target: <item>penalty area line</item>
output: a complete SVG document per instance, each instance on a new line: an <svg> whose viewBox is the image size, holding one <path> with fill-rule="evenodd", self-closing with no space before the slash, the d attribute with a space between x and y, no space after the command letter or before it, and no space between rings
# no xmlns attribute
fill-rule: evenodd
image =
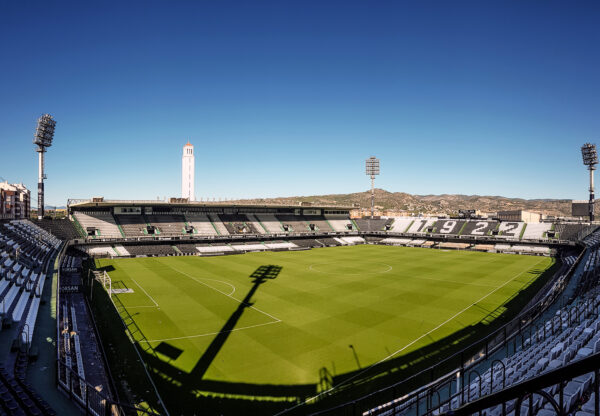
<svg viewBox="0 0 600 416"><path fill-rule="evenodd" d="M154 307L159 307L159 305L148 293L136 280L132 278L132 280L144 293L154 304L155 305ZM152 307L153 306L150 306L148 307Z"/></svg>

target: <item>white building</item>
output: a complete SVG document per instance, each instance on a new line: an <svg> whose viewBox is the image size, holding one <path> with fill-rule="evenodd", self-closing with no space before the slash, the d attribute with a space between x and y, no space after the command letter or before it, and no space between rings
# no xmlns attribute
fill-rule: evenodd
<svg viewBox="0 0 600 416"><path fill-rule="evenodd" d="M195 190L194 187L194 171L195 163L194 150L194 146L188 142L183 148L182 163L182 198L189 198L189 201L194 201Z"/></svg>
<svg viewBox="0 0 600 416"><path fill-rule="evenodd" d="M194 146L188 141L186 145L183 148L183 154L181 157L181 198L189 198L190 202L194 200Z"/></svg>

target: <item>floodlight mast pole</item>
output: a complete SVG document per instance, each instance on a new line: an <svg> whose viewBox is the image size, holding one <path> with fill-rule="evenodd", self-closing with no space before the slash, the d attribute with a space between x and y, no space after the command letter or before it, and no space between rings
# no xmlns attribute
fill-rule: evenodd
<svg viewBox="0 0 600 416"><path fill-rule="evenodd" d="M589 217L590 221L595 221L594 208L595 203L594 186L594 182L593 173L596 168L595 167L598 163L598 158L595 144L587 143L581 147L583 161L584 165L588 167L590 178L590 186L589 190L590 194L589 201Z"/></svg>
<svg viewBox="0 0 600 416"><path fill-rule="evenodd" d="M38 154L38 219L41 220L44 214L44 180L46 176L44 172L44 153L46 152L46 148L51 146L52 144L56 122L50 114L43 114L38 120L38 121L33 143L37 145L36 151Z"/></svg>
<svg viewBox="0 0 600 416"><path fill-rule="evenodd" d="M371 179L371 219L375 218L374 217L374 180L376 175L379 175L380 169L379 160L373 156L366 160L366 173Z"/></svg>

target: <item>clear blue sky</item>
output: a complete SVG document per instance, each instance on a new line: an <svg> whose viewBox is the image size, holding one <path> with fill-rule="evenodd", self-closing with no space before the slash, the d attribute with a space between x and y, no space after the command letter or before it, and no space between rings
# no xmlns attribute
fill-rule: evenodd
<svg viewBox="0 0 600 416"><path fill-rule="evenodd" d="M363 161L373 154L381 159L382 172L375 185L388 190L422 194L456 193L498 195L529 198L586 198L587 173L581 163L580 147L585 141L600 142L600 2L380 1L264 1L0 2L0 175L12 182L23 182L35 193L38 165L32 141L36 118L46 111L57 119L55 141L47 156L47 204L63 205L68 197L83 198L97 195L120 199L153 199L180 195L181 148L189 138L196 148L196 197L239 198L356 192L370 188Z"/></svg>

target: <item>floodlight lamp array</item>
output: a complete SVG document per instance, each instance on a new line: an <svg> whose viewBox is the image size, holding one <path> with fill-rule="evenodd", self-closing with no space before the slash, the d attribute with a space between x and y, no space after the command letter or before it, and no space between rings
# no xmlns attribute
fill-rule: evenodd
<svg viewBox="0 0 600 416"><path fill-rule="evenodd" d="M581 148L583 161L584 165L588 166L591 168L598 164L598 157L596 148L596 144L586 143Z"/></svg>
<svg viewBox="0 0 600 416"><path fill-rule="evenodd" d="M370 157L370 158L366 160L366 175L371 176L379 175L380 173L380 168L379 159L378 159L374 157Z"/></svg>
<svg viewBox="0 0 600 416"><path fill-rule="evenodd" d="M54 134L56 123L52 116L48 114L44 114L39 118L35 134L33 143L39 146L38 150L43 150L44 147L51 147Z"/></svg>

